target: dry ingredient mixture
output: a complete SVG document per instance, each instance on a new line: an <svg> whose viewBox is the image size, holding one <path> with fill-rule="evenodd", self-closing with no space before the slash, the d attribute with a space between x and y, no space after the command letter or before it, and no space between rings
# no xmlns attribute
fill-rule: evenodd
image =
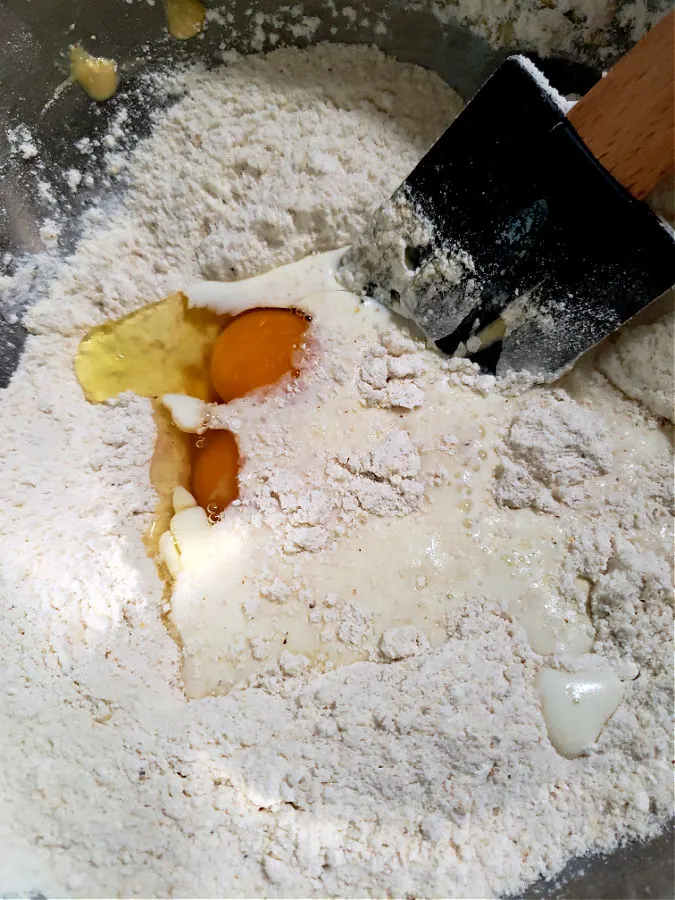
<svg viewBox="0 0 675 900"><path fill-rule="evenodd" d="M322 484L286 479L276 453L294 467L286 436L276 432L287 396L248 434L261 528L275 528L307 576L329 578L321 553L355 565L354 541L372 548L379 529L391 529L392 544L361 555L355 585L394 566L406 549L390 522L409 523L408 541L421 541L420 521L441 530L456 519L456 536L428 557L454 566L454 581L441 585L434 565L419 565L391 598L295 594L293 562L285 582L259 566L260 602L281 609L307 604L324 633L319 655L249 644L256 666L226 685L191 685L189 666L161 615L172 611L142 541L156 507L148 472L156 432L149 401L127 394L101 405L86 402L72 366L83 332L201 279L234 280L346 243L457 112L457 99L436 76L359 47L322 46L238 60L225 69L170 75L171 89L186 92L125 163L131 188L121 209L91 212L85 237L27 320L31 334L19 369L1 402L0 570L3 584L0 636L5 688L0 731L0 883L4 892L83 896L426 895L481 897L506 894L590 848L613 848L621 837L654 835L671 815L672 583L671 400L672 319L650 318L584 360L556 386L510 397L468 363L442 360L395 323L375 321L355 343L353 368L324 367L326 403L343 396L352 416L358 403L379 424L380 438L336 457ZM571 748L543 713L567 702L591 671L606 679L612 710L596 744ZM391 614L412 590L421 598L409 622L386 628L377 615ZM221 424L256 420L256 408L243 405ZM337 483L343 517L325 513Z"/></svg>

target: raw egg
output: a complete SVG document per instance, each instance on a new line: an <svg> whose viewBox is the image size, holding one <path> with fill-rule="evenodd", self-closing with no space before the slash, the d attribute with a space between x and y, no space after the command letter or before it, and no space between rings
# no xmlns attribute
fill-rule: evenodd
<svg viewBox="0 0 675 900"><path fill-rule="evenodd" d="M201 309L188 309L186 297L176 292L162 300L148 305L120 319L97 326L88 332L79 345L75 362L75 372L88 400L95 403L104 402L128 390L153 400L157 439L150 467L150 479L158 495L155 517L145 538L149 553L156 554L158 538L168 527L173 511L172 495L176 485L188 486L190 482L190 445L187 436L174 426L168 413L156 399L165 393L184 393L209 402L216 399L209 379L209 362L214 344L229 318Z"/></svg>
<svg viewBox="0 0 675 900"><path fill-rule="evenodd" d="M174 294L114 322L106 323L91 330L80 343L75 363L76 373L88 399L99 403L127 391L155 399L165 393L184 393L209 402L219 398L227 402L276 383L285 376L295 377L309 318L289 309L252 309L231 320L202 309L189 309L183 294ZM209 431L197 439L190 454L184 436L174 428L165 412L156 410L158 437L150 475L160 498L156 521L149 537L149 545L155 548L155 535L164 530L172 509L171 498L175 484L189 484L196 501L215 519L238 495L239 450L233 433L222 430Z"/></svg>
<svg viewBox="0 0 675 900"><path fill-rule="evenodd" d="M156 398L166 393L184 393L210 402L215 398L209 379L209 360L215 343L228 319L203 309L189 309L184 295L175 292L162 300L148 305L116 321L104 323L90 330L79 345L75 362L76 374L88 399L93 402L103 402L126 391L132 391L142 397Z"/></svg>
<svg viewBox="0 0 675 900"><path fill-rule="evenodd" d="M192 493L199 505L213 517L218 516L239 494L238 482L239 460L239 452L235 436L228 430L210 430L196 439L192 460L191 485Z"/></svg>
<svg viewBox="0 0 675 900"><path fill-rule="evenodd" d="M274 308L270 309L255 309L242 313L230 322L215 343L210 366L211 381L216 392L224 402L228 402L260 388L272 385L289 373L292 377L298 376L297 357L302 348L308 321L302 314L291 310Z"/></svg>

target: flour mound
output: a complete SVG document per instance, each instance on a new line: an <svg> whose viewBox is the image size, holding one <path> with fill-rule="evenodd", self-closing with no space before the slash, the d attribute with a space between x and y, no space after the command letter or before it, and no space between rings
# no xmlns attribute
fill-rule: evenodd
<svg viewBox="0 0 675 900"><path fill-rule="evenodd" d="M403 430L392 432L370 450L360 454L352 454L336 460L335 480L346 485L355 502L365 510L378 516L404 515L418 508L423 499L424 485L418 478L421 466L420 458L407 433ZM336 467L343 468L343 473L338 472Z"/></svg>
<svg viewBox="0 0 675 900"><path fill-rule="evenodd" d="M419 508L424 499L425 486L420 474L421 459L406 430L395 429L364 452L343 453L326 461L323 470L317 471L315 479L308 475L304 478L280 465L259 472L259 483L250 499L251 505L260 512L265 523L283 537L282 549L285 554L320 550L331 540L353 528L369 514L381 517L405 516Z"/></svg>
<svg viewBox="0 0 675 900"><path fill-rule="evenodd" d="M379 646L382 657L390 661L395 661L415 656L429 649L429 643L425 635L414 626L409 625L386 630L382 635Z"/></svg>
<svg viewBox="0 0 675 900"><path fill-rule="evenodd" d="M261 476L262 483L256 499L256 504L262 512L266 522L272 528L283 530L285 537L284 548L286 553L294 553L303 550L316 550L325 545L329 533L325 525L334 510L334 500L319 488L309 489L297 475L283 468L275 470L271 470Z"/></svg>
<svg viewBox="0 0 675 900"><path fill-rule="evenodd" d="M419 407L424 403L425 392L416 381L428 371L423 351L424 345L421 341L417 341L400 332L387 331L382 336L380 345L367 348L358 372L357 385L365 405L387 409L396 408L411 410Z"/></svg>
<svg viewBox="0 0 675 900"><path fill-rule="evenodd" d="M630 541L618 537L604 572L598 576L590 596L590 606L595 626L598 649L606 647L608 655L616 652L616 648L621 647L621 656L630 658L643 667L647 667L653 672L669 671L672 656L667 649L668 637L672 631L672 608L673 602L672 577L667 563L653 553L642 552ZM656 659L653 652L656 647L667 654L666 658Z"/></svg>
<svg viewBox="0 0 675 900"><path fill-rule="evenodd" d="M653 323L627 329L615 343L608 346L598 360L598 368L625 395L642 403L651 414L673 421L675 417L674 403L675 399L674 379L675 357L675 311Z"/></svg>
<svg viewBox="0 0 675 900"><path fill-rule="evenodd" d="M504 441L501 464L498 468L493 494L500 505L516 508L527 506L542 510L552 510L556 501L565 500L567 488L580 484L592 477L607 473L612 465L613 453L604 424L593 411L581 406L561 389L539 396L514 416Z"/></svg>

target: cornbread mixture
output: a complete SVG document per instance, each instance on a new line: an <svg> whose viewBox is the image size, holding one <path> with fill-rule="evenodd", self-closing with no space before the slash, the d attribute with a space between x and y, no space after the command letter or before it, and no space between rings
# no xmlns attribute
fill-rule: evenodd
<svg viewBox="0 0 675 900"><path fill-rule="evenodd" d="M462 106L437 76L360 47L323 46L242 59L214 72L198 68L167 76L167 89L184 94L125 163L129 189L121 206L89 213L84 236L43 299L28 314L29 339L18 372L1 398L0 646L5 672L0 728L0 884L6 893L84 896L500 896L560 869L571 855L658 833L671 815L672 587L672 313L664 303L585 359L557 385L511 396L468 362L441 357L383 308L343 291L332 277L338 254ZM164 395L162 407L192 441L233 434L238 450L238 486L228 505L200 506L199 485L180 482L154 560L145 552L158 501L149 474L161 408L128 391L100 404L88 401L74 371L80 343L88 330L177 292L215 315L277 307L303 315L302 351L275 387L221 402L197 391Z"/></svg>

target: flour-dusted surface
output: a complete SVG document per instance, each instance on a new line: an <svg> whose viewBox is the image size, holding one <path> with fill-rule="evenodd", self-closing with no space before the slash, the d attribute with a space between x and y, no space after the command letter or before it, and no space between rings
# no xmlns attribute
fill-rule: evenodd
<svg viewBox="0 0 675 900"><path fill-rule="evenodd" d="M615 344L609 345L603 354L600 364L600 369L616 387L628 396L642 402L652 414L674 421L675 415L673 392L673 376L675 365L675 313L671 313L656 323L641 325L622 334Z"/></svg>
<svg viewBox="0 0 675 900"><path fill-rule="evenodd" d="M510 586L514 600L541 610L568 604L578 658L589 654L587 611L591 612L593 655L622 679L625 696L592 754L568 761L549 743L534 680L540 667L573 665L556 650L559 635L476 595L455 598L445 640L430 650L423 632L385 630L379 646L383 662L362 662L311 678L291 653L260 686L187 703L182 687L179 650L162 622L162 586L140 542L155 505L147 473L155 433L149 403L129 396L99 407L86 404L72 372L74 352L85 329L203 276L246 276L315 250L341 245L406 173L444 125L451 98L435 76L388 61L372 50L333 47L242 61L227 69L178 77L192 93L157 124L156 136L129 161L130 193L124 208L100 218L29 319L31 336L19 371L2 398L0 651L5 671L0 734L0 881L4 893L80 896L426 895L485 896L506 893L590 847L611 848L620 836L653 835L671 812L670 444L663 425L609 384L589 361L567 376L558 400L541 390L516 401L491 392L492 383L465 364L448 365L444 375L462 409L481 397L506 446L515 421L536 431L518 442L519 459L551 495L547 510L502 508L507 535L533 534L540 544L562 539L560 565L547 584ZM365 403L402 426L392 389L421 384L414 345L399 354L396 334L363 357L355 377ZM537 449L536 427L558 402L570 413L556 418L567 457L577 474L557 496L548 442ZM461 420L449 410L446 449L455 451L465 473L481 448L499 462L477 419ZM474 521L486 536L495 522L490 477L474 473L480 486ZM588 443L585 410L604 421L607 443ZM345 470L355 479L377 464L375 447ZM433 385L409 401L411 415L433 400Z"/></svg>
<svg viewBox="0 0 675 900"><path fill-rule="evenodd" d="M596 410L581 406L560 390L553 390L523 407L511 422L502 447L502 459L496 475L493 495L500 505L516 509L529 506L539 510L551 510L555 505L555 500L565 499L566 488L583 483L587 478L608 473L612 468L613 455L605 424Z"/></svg>

